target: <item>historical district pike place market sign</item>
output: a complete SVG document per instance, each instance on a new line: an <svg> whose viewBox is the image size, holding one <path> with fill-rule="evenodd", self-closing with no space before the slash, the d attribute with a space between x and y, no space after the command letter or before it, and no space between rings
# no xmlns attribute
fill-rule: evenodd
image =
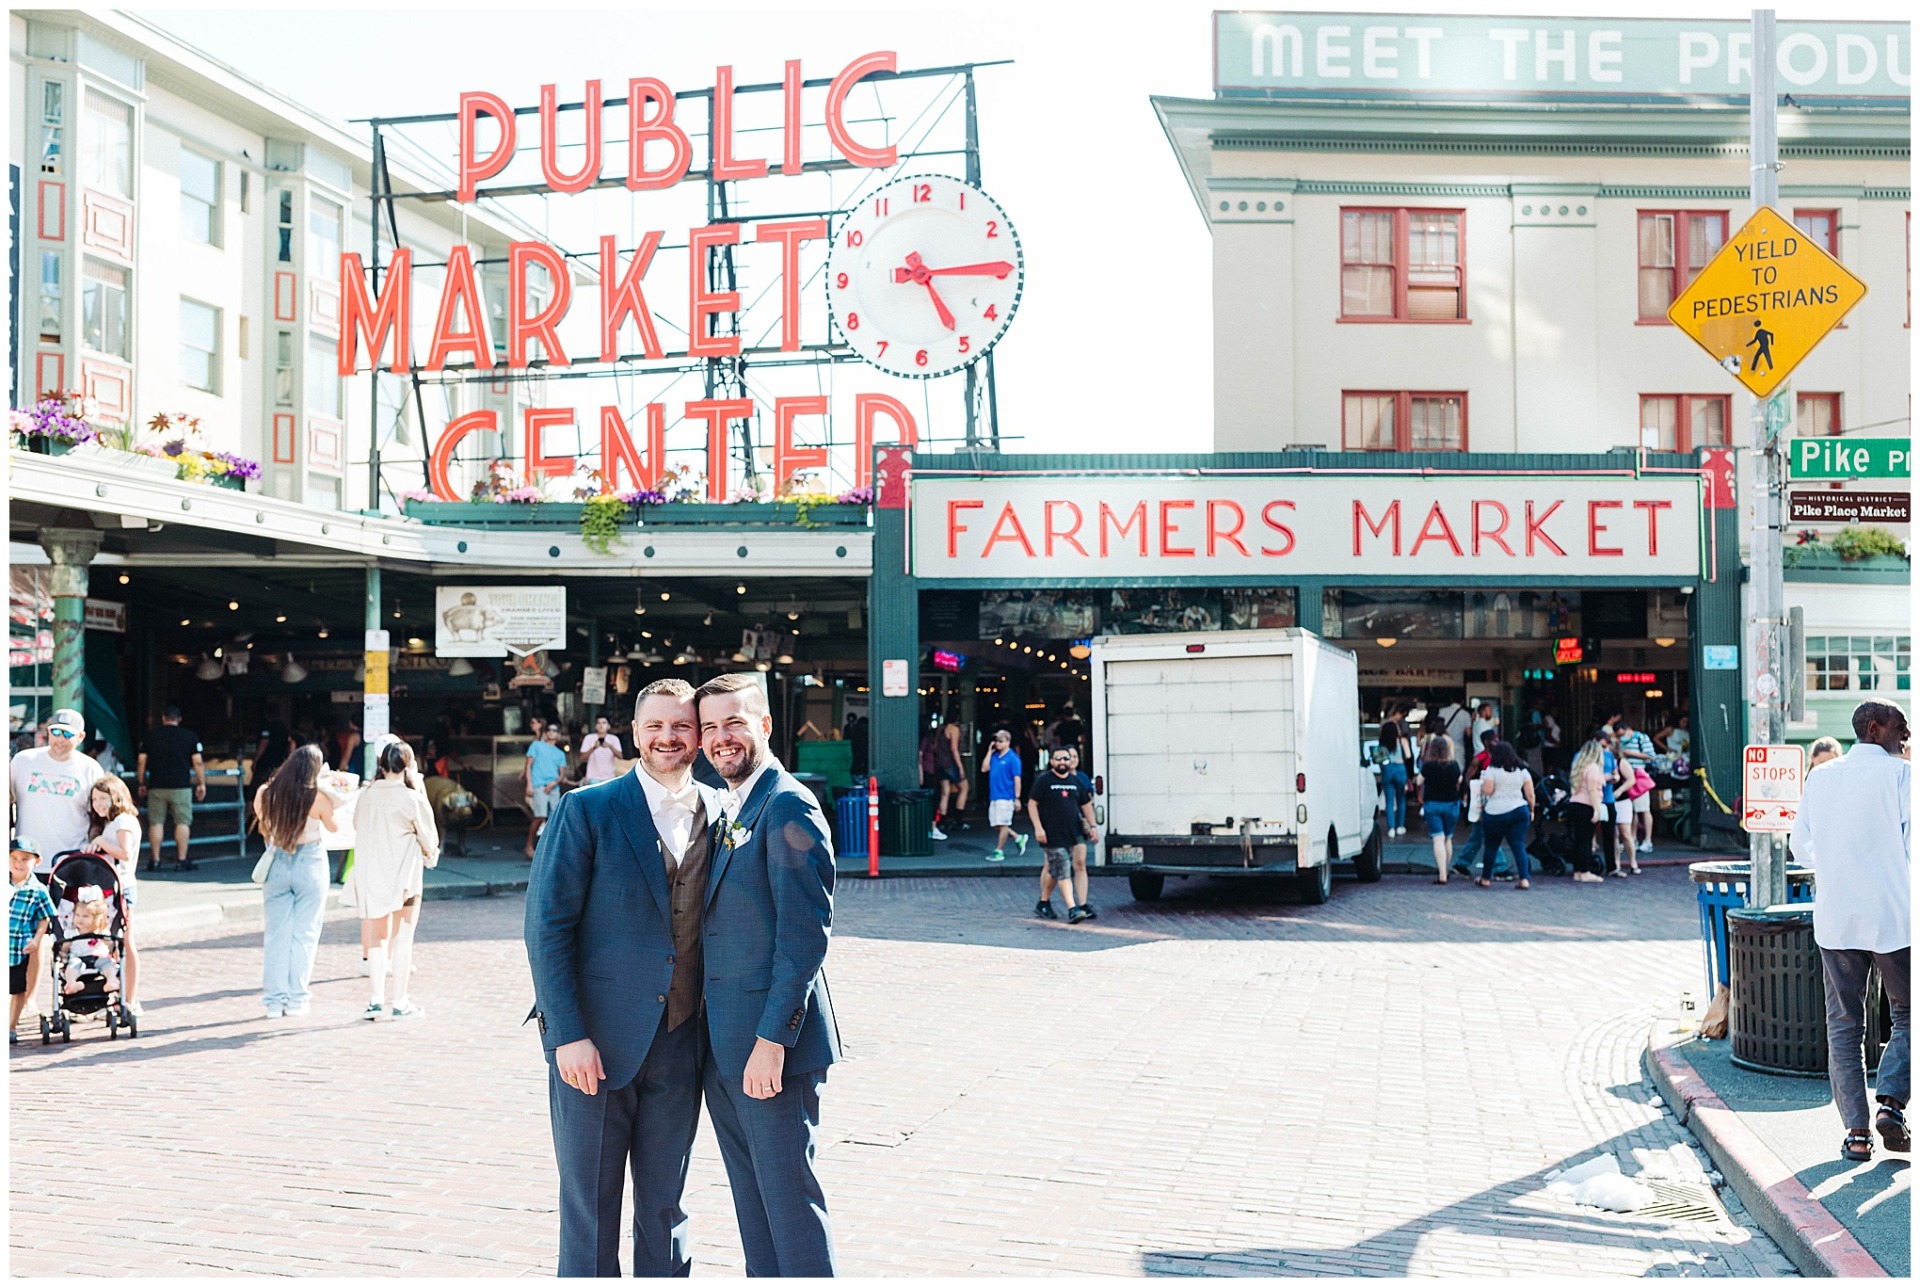
<svg viewBox="0 0 1920 1287"><path fill-rule="evenodd" d="M670 286L649 292L648 269L666 234L647 230L623 256L615 236L600 237L597 277L598 348L580 359L611 365L624 359L622 330L635 331L644 357L726 358L742 353L741 336L715 321L742 308L740 291L716 289L708 279L711 252L746 241L776 243L780 253L780 351L801 350L801 246L834 237L826 290L835 331L868 363L893 375L927 378L959 370L983 357L1007 330L1020 298L1023 259L1007 214L981 189L942 175L899 178L844 213L833 229L824 217L714 223L687 231L689 270L683 281L685 350L671 355L663 347L654 317L671 315ZM370 366L408 375L413 368L413 268L411 250L399 247L374 294L359 254L341 255L339 374L354 375L364 339ZM524 370L538 360L556 368L574 365L558 334L573 302L573 278L563 253L542 241L513 241L509 247L504 366ZM627 82L626 188L636 193L671 188L689 176L699 127L676 119L677 95L657 78L637 77ZM804 80L798 59L786 62L778 157L747 158L735 136L733 68L717 68L706 129L711 177L716 183L801 174L809 167L802 154ZM451 249L421 372L457 366L490 372L499 365L470 245ZM496 94L472 91L458 101L458 201L486 195L480 184L505 170L516 154L516 111ZM602 488L620 491L623 471L640 488L656 487L663 467L669 408L648 403L643 434L613 405L598 408ZM585 84L583 160L571 173L559 167L557 86L543 85L537 118L542 181L553 194L575 194L602 185L602 112L620 101L604 99L600 81ZM846 99L861 79L897 70L892 51L856 57L834 76L825 96L824 124L839 164L882 170L898 165L898 148L857 141L845 120ZM773 475L778 488L799 471L828 466L829 448L796 443L796 422L828 416L829 398L818 394L773 399ZM727 500L729 427L758 413L751 398L707 398L684 402L679 418L700 423L708 454L708 500ZM854 397L854 475L866 483L877 418L890 419L902 443L913 445L919 428L903 401L867 391ZM575 458L546 452L542 431L576 424L574 408L530 407L524 410L524 452L528 479L572 476ZM428 467L432 489L442 500L457 500L448 475L458 443L471 432L501 430L494 410L455 416L436 437ZM534 309L529 274L537 264L553 287L551 297ZM481 119L492 122L493 147L482 152Z"/></svg>

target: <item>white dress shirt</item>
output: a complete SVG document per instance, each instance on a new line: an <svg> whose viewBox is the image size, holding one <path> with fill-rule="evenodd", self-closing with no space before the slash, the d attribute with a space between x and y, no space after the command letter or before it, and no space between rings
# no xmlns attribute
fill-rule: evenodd
<svg viewBox="0 0 1920 1287"><path fill-rule="evenodd" d="M737 823L741 809L754 790L762 776L771 769L776 769L780 766L774 757L770 755L740 784L720 793L720 806L730 823Z"/></svg>
<svg viewBox="0 0 1920 1287"><path fill-rule="evenodd" d="M681 789L672 790L649 775L642 766L636 765L633 771L639 777L663 852L671 866L677 867L691 841L696 810L702 800L701 788L689 775Z"/></svg>
<svg viewBox="0 0 1920 1287"><path fill-rule="evenodd" d="M1790 840L1795 859L1816 869L1814 913L1815 941L1822 947L1891 953L1911 946L1910 809L1911 765L1876 745L1862 743L1808 775Z"/></svg>

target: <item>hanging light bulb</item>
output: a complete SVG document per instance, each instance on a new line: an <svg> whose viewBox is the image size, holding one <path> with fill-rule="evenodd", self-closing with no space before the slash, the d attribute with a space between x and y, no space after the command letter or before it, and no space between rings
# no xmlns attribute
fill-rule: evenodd
<svg viewBox="0 0 1920 1287"><path fill-rule="evenodd" d="M662 590L659 596L662 602L670 601L671 597L670 591Z"/></svg>
<svg viewBox="0 0 1920 1287"><path fill-rule="evenodd" d="M745 595L747 591L747 587L743 584L736 584L736 595Z"/></svg>
<svg viewBox="0 0 1920 1287"><path fill-rule="evenodd" d="M237 600L230 600L227 606L230 611L237 611L240 606Z"/></svg>
<svg viewBox="0 0 1920 1287"><path fill-rule="evenodd" d="M462 656L454 659L447 673L451 677L461 677L470 676L475 672L470 660Z"/></svg>
<svg viewBox="0 0 1920 1287"><path fill-rule="evenodd" d="M121 573L118 577L119 584L124 585L129 584L130 580L129 574Z"/></svg>
<svg viewBox="0 0 1920 1287"><path fill-rule="evenodd" d="M283 666L281 676L284 682L288 684L297 684L305 680L308 674L307 669L299 664L290 651Z"/></svg>
<svg viewBox="0 0 1920 1287"><path fill-rule="evenodd" d="M284 614L279 614L275 616L276 623L285 623L288 617Z"/></svg>

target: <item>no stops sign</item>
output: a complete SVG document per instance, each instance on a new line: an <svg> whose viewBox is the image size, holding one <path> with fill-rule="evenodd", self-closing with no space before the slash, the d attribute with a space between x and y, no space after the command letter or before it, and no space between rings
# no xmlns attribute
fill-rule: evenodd
<svg viewBox="0 0 1920 1287"><path fill-rule="evenodd" d="M1798 746L1750 744L1745 747L1743 759L1743 796L1741 825L1749 832L1790 832L1796 817L1805 775L1802 749Z"/></svg>
<svg viewBox="0 0 1920 1287"><path fill-rule="evenodd" d="M1866 285L1779 212L1762 206L1745 223L1670 307L1666 316L1756 396L1767 397L1866 293Z"/></svg>

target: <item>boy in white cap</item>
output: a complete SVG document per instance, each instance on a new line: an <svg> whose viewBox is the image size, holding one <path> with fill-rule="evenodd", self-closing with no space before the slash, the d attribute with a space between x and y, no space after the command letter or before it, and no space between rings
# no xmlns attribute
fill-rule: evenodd
<svg viewBox="0 0 1920 1287"><path fill-rule="evenodd" d="M47 745L22 751L13 757L10 773L15 815L15 832L30 835L40 843L36 874L47 874L56 855L81 848L88 838L87 806L93 784L105 775L96 760L78 750L85 731L84 719L76 709L64 708L54 711L47 725Z"/></svg>
<svg viewBox="0 0 1920 1287"><path fill-rule="evenodd" d="M10 843L10 911L9 915L10 975L10 1045L18 1042L17 1025L40 972L42 944L55 912L47 889L32 873L41 849L35 840L16 835Z"/></svg>

